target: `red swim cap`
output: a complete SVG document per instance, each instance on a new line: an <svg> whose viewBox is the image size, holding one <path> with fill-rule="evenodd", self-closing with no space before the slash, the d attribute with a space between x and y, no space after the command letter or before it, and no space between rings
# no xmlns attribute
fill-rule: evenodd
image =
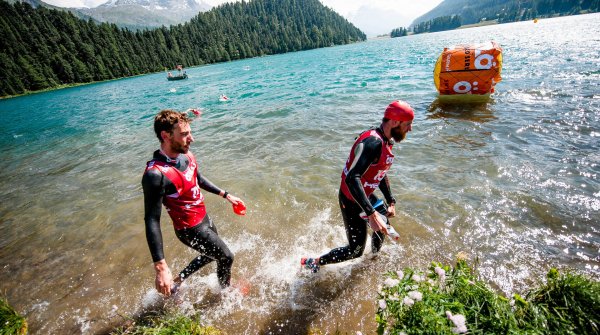
<svg viewBox="0 0 600 335"><path fill-rule="evenodd" d="M391 103L385 110L384 117L391 120L402 121L412 121L414 118L414 112L410 105L404 101L398 100Z"/></svg>

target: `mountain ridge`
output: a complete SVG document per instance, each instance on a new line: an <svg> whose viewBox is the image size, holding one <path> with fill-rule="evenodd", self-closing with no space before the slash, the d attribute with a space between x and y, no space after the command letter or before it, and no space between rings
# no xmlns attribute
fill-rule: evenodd
<svg viewBox="0 0 600 335"><path fill-rule="evenodd" d="M432 10L417 18L411 23L410 27L413 27L421 23L445 16L460 16L462 25L473 24L482 21L496 20L500 23L512 22L531 19L538 17L549 17L559 15L572 15L590 12L597 12L599 9L599 1L595 0L480 0L476 2L468 0L445 0Z"/></svg>
<svg viewBox="0 0 600 335"><path fill-rule="evenodd" d="M68 8L51 5L44 2L40 0L0 0L0 1L4 1L11 5L17 3L24 3L28 4L33 8L43 7L45 8L62 11L70 12L76 17L84 20L88 20L90 19L94 21L99 22L90 16L85 14L81 12L75 8Z"/></svg>
<svg viewBox="0 0 600 335"><path fill-rule="evenodd" d="M211 5L201 0L112 0L93 8L60 7L48 4L40 0L0 0L8 2L9 4L20 3L26 3L35 8L41 7L63 11L68 11L72 13L77 17L81 19L87 20L91 19L96 22L113 23L120 27L135 30L148 29L166 26L181 24L189 21L201 12L205 12L213 8Z"/></svg>
<svg viewBox="0 0 600 335"><path fill-rule="evenodd" d="M186 22L190 20L199 13L209 11L213 7L202 1L198 2L194 0L113 0L94 8L83 8L75 9L101 22L114 23L121 27L124 27L136 29L151 28L174 25Z"/></svg>

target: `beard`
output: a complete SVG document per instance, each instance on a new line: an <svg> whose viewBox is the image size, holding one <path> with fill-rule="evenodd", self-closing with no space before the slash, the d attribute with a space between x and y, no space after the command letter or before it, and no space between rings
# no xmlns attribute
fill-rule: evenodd
<svg viewBox="0 0 600 335"><path fill-rule="evenodd" d="M400 126L396 127L391 129L391 135L395 142L399 142L405 139L406 135L406 133L403 133L401 130Z"/></svg>
<svg viewBox="0 0 600 335"><path fill-rule="evenodd" d="M180 143L172 143L171 148L171 150L181 154L185 154L187 153L189 149L189 145L187 145L187 146Z"/></svg>

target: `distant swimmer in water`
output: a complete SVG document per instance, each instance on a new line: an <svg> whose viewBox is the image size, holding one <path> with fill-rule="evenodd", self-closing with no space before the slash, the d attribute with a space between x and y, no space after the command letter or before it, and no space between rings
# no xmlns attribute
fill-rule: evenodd
<svg viewBox="0 0 600 335"><path fill-rule="evenodd" d="M200 109L192 108L190 109L189 109L185 112L190 112L194 114L196 116L200 116L202 115L202 111Z"/></svg>
<svg viewBox="0 0 600 335"><path fill-rule="evenodd" d="M154 152L153 159L148 162L142 178L144 197L146 237L156 272L155 286L158 291L166 296L174 294L184 280L204 266L214 261L217 263L217 275L220 286L224 288L230 285L232 267L234 256L220 236L214 223L208 215L201 190L221 196L235 206L244 203L241 199L216 186L200 173L195 157L189 150L191 144L194 140L190 128L191 120L186 113L182 113L172 110L163 110L154 119L154 130L160 142L160 149ZM174 279L165 259L160 224L162 203L166 208L172 220L177 238L184 244L200 253Z"/></svg>
<svg viewBox="0 0 600 335"><path fill-rule="evenodd" d="M219 99L219 101L224 102L229 100L229 99L226 95L222 94Z"/></svg>
<svg viewBox="0 0 600 335"><path fill-rule="evenodd" d="M413 109L404 101L394 101L386 109L381 123L379 127L365 131L357 137L347 160L341 176L341 183L338 197L348 242L347 246L336 248L317 258L301 258L301 266L313 272L317 272L323 265L342 262L359 257L363 254L367 239L367 224L372 228L371 247L373 253L377 253L381 248L386 235L395 238L393 229L388 230L385 219L377 212L372 203L375 197L374 192L378 187L384 197L387 204L387 217L394 217L396 200L392 195L387 173L393 163L394 157L392 150L394 143L402 141L411 130L414 113ZM367 217L362 219L361 214Z"/></svg>

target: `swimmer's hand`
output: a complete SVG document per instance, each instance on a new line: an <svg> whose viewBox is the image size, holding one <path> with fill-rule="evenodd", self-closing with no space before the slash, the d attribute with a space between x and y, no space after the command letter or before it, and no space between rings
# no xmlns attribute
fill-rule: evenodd
<svg viewBox="0 0 600 335"><path fill-rule="evenodd" d="M238 205L239 202L243 203L243 201L239 198L231 194L227 194L227 195L226 199L233 205Z"/></svg>
<svg viewBox="0 0 600 335"><path fill-rule="evenodd" d="M246 213L246 207L243 201L239 198L230 194L227 195L227 200L233 205L233 209L236 214L241 215L245 215Z"/></svg>
<svg viewBox="0 0 600 335"><path fill-rule="evenodd" d="M375 212L368 216L368 222L373 231L376 232L380 231L385 234L387 235L388 233L385 222L382 216L376 210Z"/></svg>
<svg viewBox="0 0 600 335"><path fill-rule="evenodd" d="M391 203L387 208L387 215L386 215L388 218L395 217L395 212L396 214L395 207L395 203Z"/></svg>
<svg viewBox="0 0 600 335"><path fill-rule="evenodd" d="M158 292L168 297L171 295L171 288L173 285L173 279L172 274L165 260L164 259L154 263L154 267L156 272L155 282L155 286Z"/></svg>

